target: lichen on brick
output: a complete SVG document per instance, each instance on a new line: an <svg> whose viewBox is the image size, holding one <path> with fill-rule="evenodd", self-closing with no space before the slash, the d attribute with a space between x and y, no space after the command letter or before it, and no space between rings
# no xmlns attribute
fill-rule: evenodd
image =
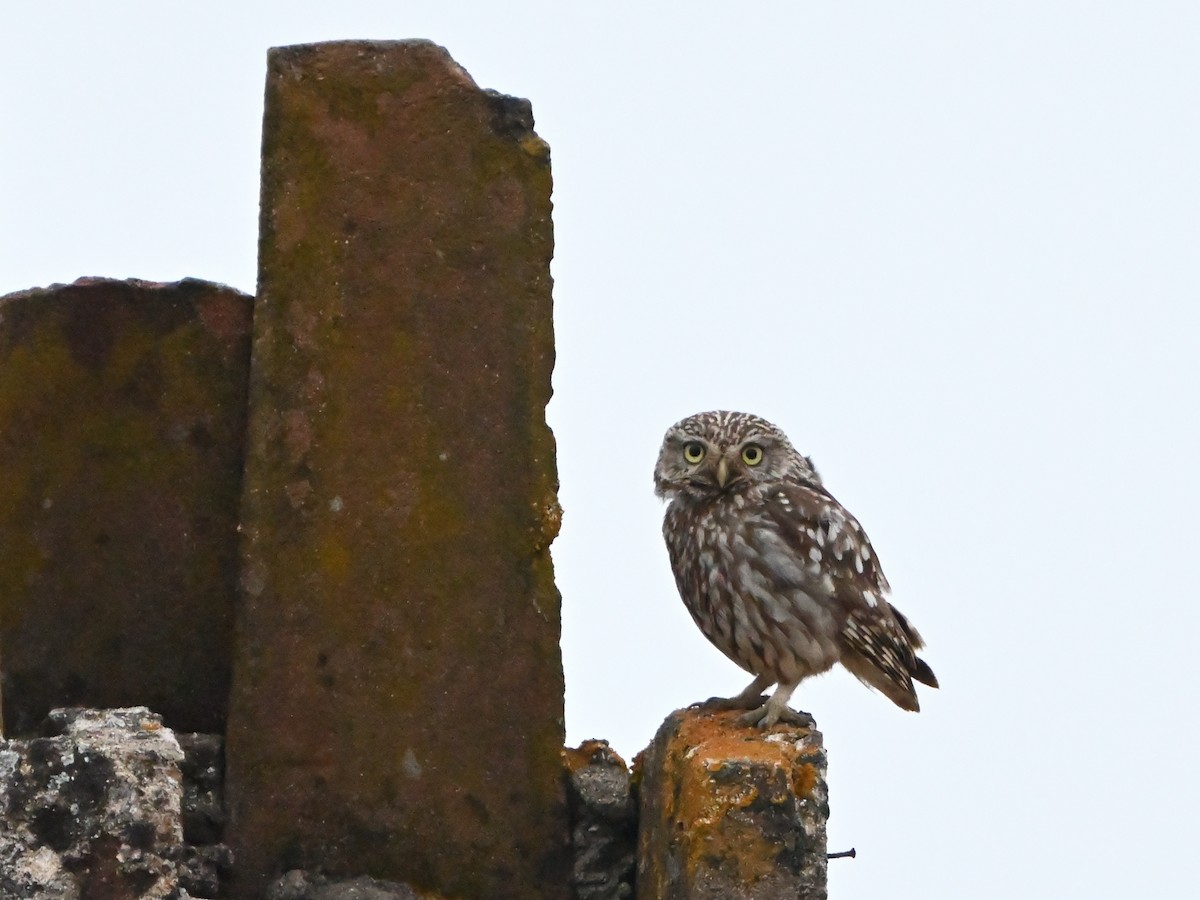
<svg viewBox="0 0 1200 900"><path fill-rule="evenodd" d="M669 716L649 747L634 761L640 796L638 897L662 899L707 897L822 900L825 896L825 823L828 813L824 781L824 755L819 732L779 724L765 733L736 723L737 713L680 710Z"/></svg>

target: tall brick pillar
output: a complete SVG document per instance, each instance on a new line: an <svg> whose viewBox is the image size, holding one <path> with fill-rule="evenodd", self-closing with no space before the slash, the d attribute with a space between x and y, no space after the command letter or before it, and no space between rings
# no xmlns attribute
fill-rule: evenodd
<svg viewBox="0 0 1200 900"><path fill-rule="evenodd" d="M264 130L259 295L255 318L245 493L243 575L227 749L230 838L237 856L237 896L253 896L274 875L294 867L396 880L463 898L565 898L568 861L561 762L563 702L559 606L548 549L559 524L553 437L544 420L552 370L550 169L548 147L534 132L529 102L481 90L442 48L424 41L327 43L274 49L269 54Z"/></svg>

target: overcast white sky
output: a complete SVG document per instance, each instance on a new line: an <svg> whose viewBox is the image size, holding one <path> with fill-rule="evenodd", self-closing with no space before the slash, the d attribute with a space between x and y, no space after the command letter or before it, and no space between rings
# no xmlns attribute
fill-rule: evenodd
<svg viewBox="0 0 1200 900"><path fill-rule="evenodd" d="M198 275L254 291L261 103L267 46L327 39L428 37L444 45L481 85L530 98L555 168L557 366L550 418L558 438L565 526L554 550L563 601L568 741L604 736L631 759L673 707L742 688L746 677L705 642L676 598L650 477L663 431L681 416L712 407L752 410L784 426L870 533L902 608L923 631L943 690L924 693L921 715L903 713L840 670L801 687L794 700L817 716L830 754L831 850L857 846L860 858L831 864L833 898L1191 898L1197 896L1197 547L1200 351L1200 6L1187 2L1030 2L718 3L344 2L4 3L0 19L0 293L92 274L165 280Z"/></svg>

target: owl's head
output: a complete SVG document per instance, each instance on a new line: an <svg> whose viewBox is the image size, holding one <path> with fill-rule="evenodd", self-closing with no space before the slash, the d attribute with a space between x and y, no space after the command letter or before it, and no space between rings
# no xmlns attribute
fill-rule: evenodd
<svg viewBox="0 0 1200 900"><path fill-rule="evenodd" d="M818 485L822 482L810 460L798 452L779 428L758 416L740 412L714 411L693 415L675 424L666 433L655 470L656 495L669 500L680 493L700 498L738 489L750 483L788 481Z"/></svg>

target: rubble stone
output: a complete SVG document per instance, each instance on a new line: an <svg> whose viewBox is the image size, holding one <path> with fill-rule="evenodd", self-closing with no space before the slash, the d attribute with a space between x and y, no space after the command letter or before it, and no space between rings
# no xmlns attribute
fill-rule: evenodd
<svg viewBox="0 0 1200 900"><path fill-rule="evenodd" d="M219 843L223 836L226 819L223 794L224 771L223 752L223 741L220 735L188 733L177 733L176 737L184 755L181 766L184 790L182 806L184 837L189 844L205 845Z"/></svg>
<svg viewBox="0 0 1200 900"><path fill-rule="evenodd" d="M184 852L179 864L180 885L196 897L217 897L231 878L233 863L232 851L222 842L225 828L223 742L221 735L178 733L177 738L184 756L181 765L183 790L182 803L182 826L185 843Z"/></svg>
<svg viewBox="0 0 1200 900"><path fill-rule="evenodd" d="M575 900L623 900L634 896L637 837L637 806L632 794L630 775L627 765L605 740L592 740L564 753L568 774L568 805L571 823L574 860L572 882Z"/></svg>
<svg viewBox="0 0 1200 900"><path fill-rule="evenodd" d="M58 708L48 718L47 736L0 743L0 896L8 900L55 898L122 900L177 900L188 895L179 888L176 862L184 849L181 821L182 788L179 767L183 755L171 731L163 727L161 718L143 707L102 711Z"/></svg>
<svg viewBox="0 0 1200 900"><path fill-rule="evenodd" d="M231 876L233 867L233 856L231 851L225 844L216 844L196 846L185 845L179 864L179 886L191 895L198 898L214 898L227 896L223 891Z"/></svg>
<svg viewBox="0 0 1200 900"><path fill-rule="evenodd" d="M287 873L271 885L266 894L266 900L438 900L434 895L426 893L419 894L406 884L381 881L363 876L354 879L338 881L321 876L314 876L302 870L294 870Z"/></svg>

